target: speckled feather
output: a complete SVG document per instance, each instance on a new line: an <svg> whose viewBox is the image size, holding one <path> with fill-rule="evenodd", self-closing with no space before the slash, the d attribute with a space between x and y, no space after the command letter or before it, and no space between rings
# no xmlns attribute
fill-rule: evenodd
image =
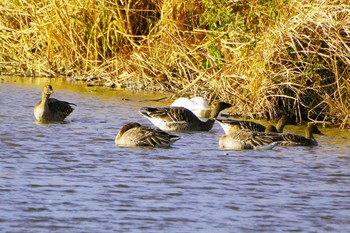
<svg viewBox="0 0 350 233"><path fill-rule="evenodd" d="M123 126L116 137L115 141L117 145L126 146L149 146L153 147L158 146L168 146L181 138L178 136L169 134L159 129L142 126L138 123L132 122L124 126Z"/></svg>

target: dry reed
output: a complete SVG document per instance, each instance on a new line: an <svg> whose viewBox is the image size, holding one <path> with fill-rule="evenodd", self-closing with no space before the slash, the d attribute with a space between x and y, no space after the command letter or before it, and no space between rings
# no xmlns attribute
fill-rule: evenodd
<svg viewBox="0 0 350 233"><path fill-rule="evenodd" d="M166 90L174 96L186 96L201 95L212 101L220 99L232 102L236 107L235 114L248 117L265 117L276 118L282 114L287 114L300 120L329 121L343 128L350 125L349 94L350 86L349 82L350 10L349 1L299 0L238 1L190 0L151 1L131 0L93 0L58 0L28 1L5 0L0 3L0 70L3 75L93 77L118 86L139 89L147 89Z"/></svg>

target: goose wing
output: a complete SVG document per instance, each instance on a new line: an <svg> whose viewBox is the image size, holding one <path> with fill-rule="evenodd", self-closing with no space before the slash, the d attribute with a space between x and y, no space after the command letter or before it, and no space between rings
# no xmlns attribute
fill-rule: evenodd
<svg viewBox="0 0 350 233"><path fill-rule="evenodd" d="M279 145L284 146L313 146L318 145L317 141L313 138L309 139L304 136L290 133L279 133L271 132L269 133L262 133L266 135L267 136L260 136L262 135L257 136L258 139L267 142L269 141L274 142L279 142Z"/></svg>
<svg viewBox="0 0 350 233"><path fill-rule="evenodd" d="M258 132L254 131L255 132L250 132L240 131L242 135L244 132L244 134L241 138L241 140L246 142L253 146L254 148L260 146L268 145L274 142L278 141L278 135L273 133Z"/></svg>
<svg viewBox="0 0 350 233"><path fill-rule="evenodd" d="M147 117L152 118L157 118L162 120L166 122L191 122L197 120L198 120L198 118L194 113L187 109L183 107L168 107L154 108L146 107L140 109L140 113Z"/></svg>
<svg viewBox="0 0 350 233"><path fill-rule="evenodd" d="M275 140L273 136L268 134L264 132L253 132L243 131L242 129L241 133L238 133L238 135L236 139L234 139L239 146L235 148L246 149L267 150L272 149L281 142ZM226 135L229 136L231 135Z"/></svg>
<svg viewBox="0 0 350 233"><path fill-rule="evenodd" d="M305 136L288 133L286 133L280 135L280 145L285 146L311 146L316 145L318 144L316 140L306 138Z"/></svg>
<svg viewBox="0 0 350 233"><path fill-rule="evenodd" d="M175 141L179 139L179 137L178 136L169 134L159 129L153 128L155 129L141 126L133 129L128 133L126 135L130 141L133 141L135 145L140 146L167 146L171 144Z"/></svg>
<svg viewBox="0 0 350 233"><path fill-rule="evenodd" d="M266 127L261 124L251 121L239 121L239 123L242 129L258 132L264 132L266 128Z"/></svg>
<svg viewBox="0 0 350 233"><path fill-rule="evenodd" d="M75 104L63 101L58 100L53 98L50 98L48 101L48 105L50 110L54 115L59 117L60 118L64 118L68 116L74 109L74 108L70 106Z"/></svg>
<svg viewBox="0 0 350 233"><path fill-rule="evenodd" d="M241 130L233 132L227 135L222 136L219 143L221 143L222 147L228 148L239 149L251 149L262 148L266 146L271 145L273 145L268 148L273 148L276 144L273 136L263 132L254 132L248 131Z"/></svg>

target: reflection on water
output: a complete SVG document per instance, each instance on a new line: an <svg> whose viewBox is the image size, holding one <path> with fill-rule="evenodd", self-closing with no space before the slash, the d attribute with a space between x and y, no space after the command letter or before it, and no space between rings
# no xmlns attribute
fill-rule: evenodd
<svg viewBox="0 0 350 233"><path fill-rule="evenodd" d="M42 87L47 83L48 79L21 79L5 78L0 85L0 196L0 229L4 232L216 232L348 232L350 228L350 147L348 131L339 131L332 129L322 129L327 136L317 137L321 147L307 148L276 148L270 151L219 151L218 138L223 132L217 124L211 132L178 134L183 137L169 149L133 149L114 146L114 138L121 126L131 121L136 121L147 125L151 124L137 112L142 105L159 105L165 103L149 102L140 102L140 100L158 97L140 93L115 91L105 92L82 86L67 85L63 80L51 80L55 93L53 97L78 104L65 124L37 124L33 115L33 106L39 100ZM287 126L286 131L303 132L297 126Z"/></svg>

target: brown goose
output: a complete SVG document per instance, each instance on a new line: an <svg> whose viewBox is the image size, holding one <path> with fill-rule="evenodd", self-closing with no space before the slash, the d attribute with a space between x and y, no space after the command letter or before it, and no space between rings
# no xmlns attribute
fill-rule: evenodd
<svg viewBox="0 0 350 233"><path fill-rule="evenodd" d="M58 100L50 97L51 94L54 93L51 85L46 85L48 86L45 86L42 92L42 100L37 103L34 108L34 115L37 120L42 122L55 121L63 121L74 109L70 106L72 105L76 105L74 104L63 101Z"/></svg>
<svg viewBox="0 0 350 233"><path fill-rule="evenodd" d="M278 134L275 139L279 141L281 146L317 146L319 145L317 141L314 137L313 134L325 135L317 128L318 127L314 124L309 124L305 129L305 134L304 136L290 133Z"/></svg>
<svg viewBox="0 0 350 233"><path fill-rule="evenodd" d="M273 132L282 133L285 126L285 125L290 124L296 124L292 120L287 117L288 116L283 115L279 120L276 125L277 126L269 125L266 128L264 125L251 121L240 120L228 119L216 119L219 123L227 135L233 125L239 125L240 129L258 132Z"/></svg>
<svg viewBox="0 0 350 233"><path fill-rule="evenodd" d="M158 146L162 146L162 147L170 145L181 138L178 136L169 134L159 129L145 127L140 125L140 124L135 122L131 122L122 127L117 135L115 139L115 143L120 146L148 146L153 147Z"/></svg>
<svg viewBox="0 0 350 233"><path fill-rule="evenodd" d="M272 132L268 133L264 132L246 131L241 129L239 125L236 125L230 128L230 130L227 135L221 136L219 140L219 146L222 148L238 150L247 149L272 148L276 145L287 146L317 146L318 143L312 134L319 134L323 135L319 130L316 125L310 123L305 129L305 136L288 133L278 133Z"/></svg>
<svg viewBox="0 0 350 233"><path fill-rule="evenodd" d="M151 121L154 125L163 130L168 131L207 131L211 130L214 124L215 120L214 120L219 114L223 110L232 106L233 105L223 102L218 102L214 107L211 113L211 117L205 122L201 121L194 113L187 109L183 107L163 107L157 108L145 107L140 109L140 113L145 117Z"/></svg>
<svg viewBox="0 0 350 233"><path fill-rule="evenodd" d="M280 143L276 140L274 140L274 136L278 133L270 133L251 131L241 129L240 125L232 125L228 134L221 136L219 140L219 144L220 148L225 149L235 150L256 149L271 149Z"/></svg>

